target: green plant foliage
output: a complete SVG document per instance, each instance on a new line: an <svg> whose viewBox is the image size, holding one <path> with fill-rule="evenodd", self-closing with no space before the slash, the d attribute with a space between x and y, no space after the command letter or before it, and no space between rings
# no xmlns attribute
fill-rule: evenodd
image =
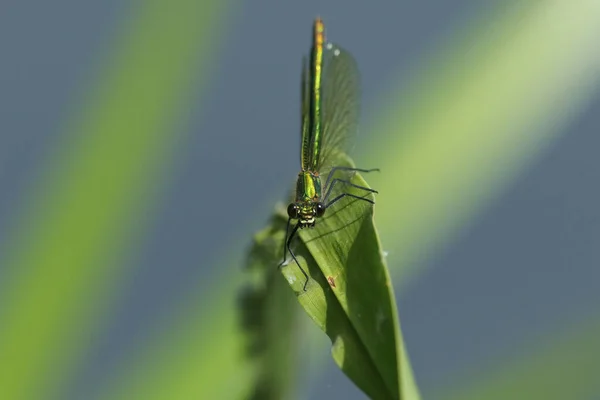
<svg viewBox="0 0 600 400"><path fill-rule="evenodd" d="M147 217L151 214L163 181L157 178L170 169L180 137L173 134L185 109L197 88L197 75L205 75L209 58L199 55L210 52L215 43L211 37L225 2L171 1L168 5L158 0L137 3L136 18L128 24L106 69L81 108L82 112L69 123L61 145L28 195L19 226L8 244L2 243L0 262L8 278L0 283L0 355L0 399L36 399L63 398L61 391L83 361L113 300L113 293L129 275L119 268L125 251L143 234Z"/></svg>
<svg viewBox="0 0 600 400"><path fill-rule="evenodd" d="M275 216L270 226L255 236L253 245L248 255L247 268L252 277L252 282L245 286L240 297L240 306L242 325L247 337L246 351L248 356L255 364L254 383L249 394L245 398L256 400L274 400L290 398L294 385L297 380L294 374L298 361L299 343L299 326L298 315L300 311L293 295L274 267L281 258L280 244L283 239L280 218Z"/></svg>
<svg viewBox="0 0 600 400"><path fill-rule="evenodd" d="M304 288L305 278L293 260L281 267L281 271L295 293L301 305L313 321L329 336L333 343L332 354L336 363L353 382L373 399L419 399L418 393L411 376L408 383L401 379L400 371L404 368L410 371L403 346L391 283L374 225L371 203L346 197L327 210L323 218L318 219L315 228L302 230L293 250L310 277L305 293ZM268 228L257 235L253 252L263 255L262 260L265 265L273 268L281 262L287 217L285 210L279 207ZM353 174L352 183L366 187L366 182L357 174ZM363 195L360 190L348 187L354 194Z"/></svg>
<svg viewBox="0 0 600 400"><path fill-rule="evenodd" d="M576 1L502 2L489 14L467 24L460 34L443 41L429 60L421 60L408 85L393 89L376 104L365 145L368 155L359 159L362 165L375 164L387 173L369 177L370 184L379 189L378 226L385 249L391 253L388 262L396 284L408 285L411 271L431 254L457 237L459 231L489 206L523 171L552 145L565 127L585 108L598 92L600 81L600 54L597 50L597 39L600 35L600 2L593 0Z"/></svg>

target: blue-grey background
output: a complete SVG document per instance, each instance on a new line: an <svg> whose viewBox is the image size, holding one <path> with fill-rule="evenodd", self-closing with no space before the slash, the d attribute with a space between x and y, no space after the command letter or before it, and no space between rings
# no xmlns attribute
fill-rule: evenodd
<svg viewBox="0 0 600 400"><path fill-rule="evenodd" d="M318 14L326 20L330 39L343 42L359 61L363 82L365 114L377 107L378 94L385 90L391 76L410 68L442 39L497 3L493 1L325 1L284 2L263 0L233 4L233 22L229 26L203 100L190 105L192 120L182 128L191 132L166 193L161 193L160 208L138 254L130 259L137 273L111 326L70 391L73 399L80 398L100 387L125 349L166 313L178 293L199 280L207 285L232 271L215 270L212 262L226 252L242 252L251 233L262 227L278 195L285 193L298 167L298 94L300 61L308 46L311 20ZM427 269L398 295L402 326L416 378L425 396L464 373L487 366L549 330L558 329L569 322L578 323L596 312L599 303L600 219L600 169L598 164L600 105L600 99L568 126L568 130L534 166L528 170L447 248L425 260ZM118 33L117 28L136 2L56 0L52 2L12 0L0 6L0 240L5 240L16 225L15 219L29 186L59 141L66 120L87 88L86 83L102 68L101 59ZM306 393L307 398L365 398L330 362L325 376L312 381ZM368 141L368 126L363 125L361 141ZM228 248L235 238L240 248Z"/></svg>

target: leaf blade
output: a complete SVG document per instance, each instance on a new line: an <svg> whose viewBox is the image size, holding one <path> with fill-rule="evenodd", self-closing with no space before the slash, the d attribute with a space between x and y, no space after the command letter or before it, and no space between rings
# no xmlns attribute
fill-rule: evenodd
<svg viewBox="0 0 600 400"><path fill-rule="evenodd" d="M404 353L392 286L373 221L373 209L368 202L352 199L345 203L341 201L322 218L318 221L314 229L304 229L300 234L303 246L296 247L295 254L310 277L306 292L303 291L304 281L298 266L292 262L282 268L282 273L296 294L300 303L310 317L332 340L332 355L339 367L366 393L372 398L398 399L402 393L407 393L400 378L405 362L401 362ZM365 187L367 183L356 173L350 182ZM413 390L401 398L418 398L418 390ZM284 212L280 208L279 216L282 223L286 220Z"/></svg>

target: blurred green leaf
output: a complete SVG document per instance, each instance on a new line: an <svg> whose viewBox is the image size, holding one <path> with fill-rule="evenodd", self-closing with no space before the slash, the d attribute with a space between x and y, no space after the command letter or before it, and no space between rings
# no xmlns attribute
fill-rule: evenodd
<svg viewBox="0 0 600 400"><path fill-rule="evenodd" d="M596 398L600 390L598 375L600 368L600 320L591 317L591 321L577 324L567 329L563 328L556 332L550 332L547 336L536 338L521 346L518 351L512 351L513 358L508 360L506 354L494 359L494 363L472 372L470 379L461 379L464 387L452 388L440 391L432 398L455 400L495 400L514 399L541 400L586 399Z"/></svg>
<svg viewBox="0 0 600 400"><path fill-rule="evenodd" d="M173 161L181 138L174 134L199 83L198 74L207 79L208 55L215 45L214 32L225 3L178 0L168 2L151 0L137 4L134 21L128 21L107 68L81 112L69 125L59 149L30 193L20 221L25 221L0 252L7 277L0 291L0 352L3 361L0 365L0 398L5 399L63 398L60 393L68 377L73 376L93 340L119 282L113 275L124 273L120 268L124 250L133 245L142 233L148 215L152 215L167 170Z"/></svg>
<svg viewBox="0 0 600 400"><path fill-rule="evenodd" d="M136 345L132 352L137 357L124 359L125 363L113 371L109 381L95 398L110 400L130 400L134 399L149 400L178 399L234 399L243 398L255 377L256 367L243 359L243 344L245 337L240 333L237 312L218 313L220 307L230 310L236 310L236 294L241 284L240 280L235 278L200 294L194 292L182 302L181 312L169 315L161 329L143 342ZM197 315L198 318L189 319L190 314Z"/></svg>
<svg viewBox="0 0 600 400"><path fill-rule="evenodd" d="M279 275L275 267L281 259L280 243L281 230L279 218L275 217L270 227L257 234L248 256L247 269L252 278L250 283L246 284L240 298L240 312L242 323L247 339L247 357L255 363L254 384L245 398L257 400L270 400L287 399L293 397L293 390L297 381L297 371L301 341L298 317L300 313L295 297L284 280Z"/></svg>
<svg viewBox="0 0 600 400"><path fill-rule="evenodd" d="M600 80L600 54L597 43L600 32L600 2L593 0L572 2L554 0L536 2L504 1L489 15L467 25L459 35L441 43L437 52L428 59L426 65L419 64L408 87L402 86L383 97L373 108L378 111L364 130L373 137L364 144L369 156L361 158L361 165L377 164L383 173L369 177L371 185L379 189L376 217L384 248L389 254L388 262L396 283L406 285L412 271L437 250L459 236L458 232L491 204L523 170L548 149L569 122L579 115L598 92Z"/></svg>

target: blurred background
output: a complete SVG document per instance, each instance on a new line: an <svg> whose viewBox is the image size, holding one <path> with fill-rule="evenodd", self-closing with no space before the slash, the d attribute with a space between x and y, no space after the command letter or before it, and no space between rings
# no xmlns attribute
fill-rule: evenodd
<svg viewBox="0 0 600 400"><path fill-rule="evenodd" d="M236 302L245 252L255 231L263 227L275 206L291 186L298 168L300 62L309 47L313 17L323 16L328 38L353 52L362 73L362 131L352 154L358 165L383 169L368 182L380 191L375 216L396 289L402 329L417 383L425 399L600 399L600 366L600 230L599 97L600 59L600 3L592 0L527 2L494 0L312 1L285 3L272 0L244 1L23 1L9 0L0 7L0 358L0 399L166 399L243 398L252 384L252 365L240 360L243 337L236 329ZM327 338L308 326L311 356L298 370L297 398L364 399L364 395L339 371L330 358Z"/></svg>

